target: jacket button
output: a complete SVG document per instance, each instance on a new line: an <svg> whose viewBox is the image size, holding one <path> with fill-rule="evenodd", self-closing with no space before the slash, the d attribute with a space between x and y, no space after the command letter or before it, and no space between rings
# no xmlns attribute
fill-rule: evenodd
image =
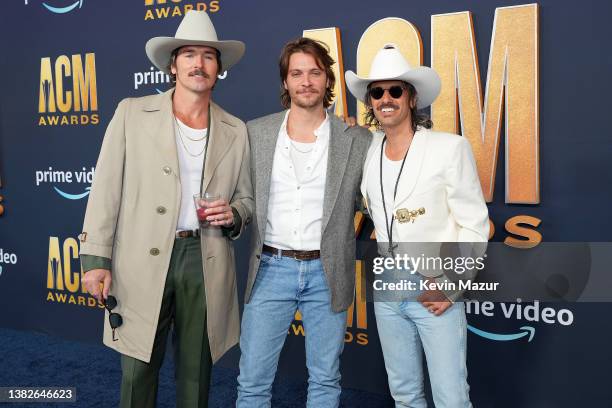
<svg viewBox="0 0 612 408"><path fill-rule="evenodd" d="M170 175L172 173L172 169L168 166L164 166L162 169L164 174L166 175Z"/></svg>
<svg viewBox="0 0 612 408"><path fill-rule="evenodd" d="M166 213L166 208L162 206L158 206L156 210L158 214L162 215Z"/></svg>
<svg viewBox="0 0 612 408"><path fill-rule="evenodd" d="M150 254L154 256L160 255L159 254L160 252L158 248L154 248L150 249Z"/></svg>
<svg viewBox="0 0 612 408"><path fill-rule="evenodd" d="M257 259L260 259L261 257L260 253L259 255L258 253L256 256Z"/></svg>

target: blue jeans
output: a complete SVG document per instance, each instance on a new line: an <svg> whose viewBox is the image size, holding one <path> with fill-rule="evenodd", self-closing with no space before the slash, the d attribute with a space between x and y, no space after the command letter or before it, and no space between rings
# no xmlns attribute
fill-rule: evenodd
<svg viewBox="0 0 612 408"><path fill-rule="evenodd" d="M305 335L306 363L309 372L307 407L318 408L338 407L341 391L340 382L339 359L344 346L344 340L346 328L346 312L334 313L331 308L331 296L320 259L303 261L263 253L250 301L245 306L242 321L240 344L241 351L240 366L240 374L238 378L238 396L236 407L241 408L271 407L271 390L277 368L279 356L296 310L301 312Z"/></svg>
<svg viewBox="0 0 612 408"><path fill-rule="evenodd" d="M441 316L436 316L431 313L416 300L400 302L375 302L375 313L391 394L395 401L395 407L427 408L424 392L423 349L425 353L433 397L436 408L472 408L469 396L469 386L467 382L466 348L467 325L463 301L450 306Z"/></svg>

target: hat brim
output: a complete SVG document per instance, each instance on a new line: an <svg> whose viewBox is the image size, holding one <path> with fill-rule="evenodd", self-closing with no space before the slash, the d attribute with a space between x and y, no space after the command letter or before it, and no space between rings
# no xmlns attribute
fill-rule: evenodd
<svg viewBox="0 0 612 408"><path fill-rule="evenodd" d="M400 75L391 77L377 78L365 78L357 76L353 71L346 71L345 77L347 86L352 95L361 101L365 103L368 85L374 82L397 80L408 82L414 86L417 92L417 109L422 109L431 105L440 93L441 85L440 77L434 70L428 67L416 67Z"/></svg>
<svg viewBox="0 0 612 408"><path fill-rule="evenodd" d="M201 46L207 46L217 49L220 53L221 66L223 70L227 70L237 63L243 57L245 50L245 44L240 41L231 40L219 41L201 41L186 39L179 39L172 37L156 37L151 39L147 42L145 47L146 53L151 62L160 70L167 74L170 74L169 66L172 51L177 48L190 45Z"/></svg>

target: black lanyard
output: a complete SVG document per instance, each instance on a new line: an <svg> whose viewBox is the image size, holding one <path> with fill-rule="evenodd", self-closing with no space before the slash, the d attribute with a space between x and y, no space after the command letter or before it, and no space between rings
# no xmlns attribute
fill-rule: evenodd
<svg viewBox="0 0 612 408"><path fill-rule="evenodd" d="M393 250L398 246L393 244L392 230L393 228L393 222L395 218L394 214L392 212L391 221L389 224L388 216L386 208L386 204L383 183L383 165L384 147L387 138L385 134L381 145L380 156L380 186L382 199L383 209L385 216L385 225L389 239L389 243L388 252L393 256ZM395 201L398 186L399 182L405 163L409 149L408 148L403 158L399 173L396 180L394 189L393 200Z"/></svg>

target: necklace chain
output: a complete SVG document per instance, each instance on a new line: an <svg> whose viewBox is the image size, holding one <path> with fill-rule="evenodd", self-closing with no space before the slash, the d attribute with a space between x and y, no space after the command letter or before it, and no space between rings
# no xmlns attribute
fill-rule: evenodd
<svg viewBox="0 0 612 408"><path fill-rule="evenodd" d="M307 150L303 151L297 148L295 144L294 143L293 139L292 139L289 137L290 144L293 149L300 153L304 154L312 152L314 148L314 146Z"/></svg>
<svg viewBox="0 0 612 408"><path fill-rule="evenodd" d="M205 131L205 135L198 139L195 139L191 138L188 136L183 134L180 124L177 119L175 115L174 118L177 125L179 135L179 139L184 149L187 153L189 155L194 158L197 157L201 156L206 148L206 144L199 153L195 154L189 151L183 139L183 137L184 137L194 142L199 142L205 139L207 135Z"/></svg>

